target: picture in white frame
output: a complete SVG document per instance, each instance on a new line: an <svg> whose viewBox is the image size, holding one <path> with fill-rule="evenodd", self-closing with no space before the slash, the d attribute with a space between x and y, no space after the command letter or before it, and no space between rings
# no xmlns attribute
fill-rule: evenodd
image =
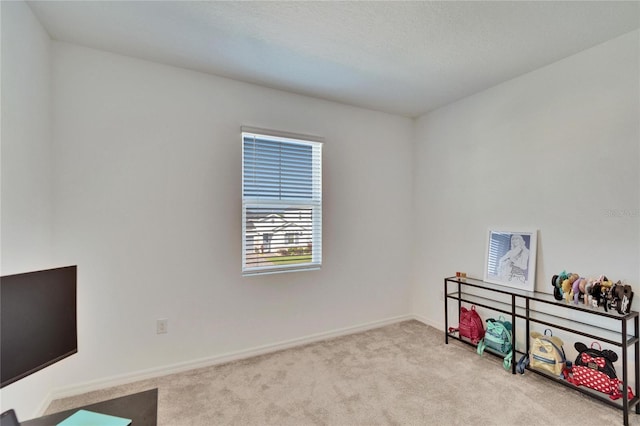
<svg viewBox="0 0 640 426"><path fill-rule="evenodd" d="M528 291L534 291L535 287L536 254L537 246L537 230L503 230L489 229L488 234L485 260L484 277L485 281L492 283Z"/></svg>

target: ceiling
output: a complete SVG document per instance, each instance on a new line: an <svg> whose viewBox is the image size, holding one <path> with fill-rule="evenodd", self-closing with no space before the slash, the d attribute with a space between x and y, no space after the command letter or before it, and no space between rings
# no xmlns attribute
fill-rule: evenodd
<svg viewBox="0 0 640 426"><path fill-rule="evenodd" d="M29 5L53 39L231 78L282 90L410 117L414 117L556 61L640 27L640 2L585 1L497 2L420 1L406 2L385 1L311 2L124 1L28 1Z"/></svg>

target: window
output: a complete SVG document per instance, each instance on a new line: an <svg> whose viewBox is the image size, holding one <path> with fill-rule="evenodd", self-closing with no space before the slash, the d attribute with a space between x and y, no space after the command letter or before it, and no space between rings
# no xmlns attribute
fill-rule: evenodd
<svg viewBox="0 0 640 426"><path fill-rule="evenodd" d="M315 138L242 128L243 169L242 226L243 236L242 271L246 275L315 269L321 268L322 248L321 242L322 218L321 157L322 142Z"/></svg>
<svg viewBox="0 0 640 426"><path fill-rule="evenodd" d="M289 245L295 245L299 244L299 240L298 233L286 233L285 236L286 244Z"/></svg>

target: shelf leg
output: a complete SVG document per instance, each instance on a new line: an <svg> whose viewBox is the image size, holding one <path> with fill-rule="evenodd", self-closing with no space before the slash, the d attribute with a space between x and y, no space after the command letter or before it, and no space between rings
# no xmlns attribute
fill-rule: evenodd
<svg viewBox="0 0 640 426"><path fill-rule="evenodd" d="M636 392L635 395L638 396L638 385L640 385L640 342L638 342L638 328L640 321L637 314L633 319L633 337L635 337L635 343L633 344L633 348L635 363L633 368L635 372L635 383L634 388ZM640 404L636 404L636 414L640 414Z"/></svg>
<svg viewBox="0 0 640 426"><path fill-rule="evenodd" d="M525 343L526 341L525 349L525 353L528 354L530 349L530 342L529 337L531 332L530 329L530 302L529 298L526 298L526 308L525 312L526 330Z"/></svg>
<svg viewBox="0 0 640 426"><path fill-rule="evenodd" d="M628 356L627 333L627 319L623 319L622 321L622 364L623 386L622 390L623 396L623 415L624 425L627 426L629 425L629 401L627 389L628 389Z"/></svg>
<svg viewBox="0 0 640 426"><path fill-rule="evenodd" d="M512 298L511 304L512 310L511 314L512 334L511 365L512 374L516 375L516 365L518 360L516 358L516 326L516 298L515 294L511 294Z"/></svg>
<svg viewBox="0 0 640 426"><path fill-rule="evenodd" d="M444 301L444 311L445 319L444 324L445 330L445 344L449 344L448 319L448 307L447 286L447 281L445 278L444 283L444 291L443 295Z"/></svg>

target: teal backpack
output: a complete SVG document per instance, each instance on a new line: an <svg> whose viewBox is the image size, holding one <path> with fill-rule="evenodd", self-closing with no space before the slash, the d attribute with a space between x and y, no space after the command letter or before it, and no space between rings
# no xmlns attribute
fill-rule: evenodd
<svg viewBox="0 0 640 426"><path fill-rule="evenodd" d="M487 324L484 338L478 343L477 350L478 355L482 355L485 349L488 348L500 354L504 357L503 367L507 370L511 367L512 357L513 357L512 348L512 324L501 315L497 320L492 318L486 320Z"/></svg>

